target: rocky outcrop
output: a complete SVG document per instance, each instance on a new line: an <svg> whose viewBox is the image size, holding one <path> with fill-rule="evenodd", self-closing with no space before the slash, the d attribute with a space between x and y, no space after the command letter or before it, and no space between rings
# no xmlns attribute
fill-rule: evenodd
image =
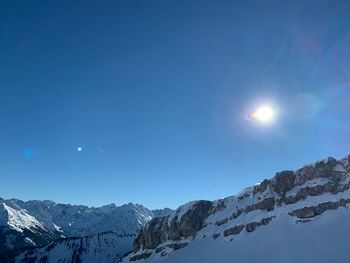
<svg viewBox="0 0 350 263"><path fill-rule="evenodd" d="M172 248L170 249L177 250L185 247L189 244L187 242L184 242L180 243L173 243L166 246L170 248Z"/></svg>
<svg viewBox="0 0 350 263"><path fill-rule="evenodd" d="M348 184L342 185L332 182L330 182L323 185L317 185L313 187L308 186L297 191L298 192L294 195L288 196L283 196L277 200L278 205L287 204L293 204L301 200L305 199L309 196L317 196L321 195L325 193L330 193L335 194L349 189L349 185Z"/></svg>
<svg viewBox="0 0 350 263"><path fill-rule="evenodd" d="M244 212L247 213L248 213L255 210L261 210L272 211L274 207L275 203L275 199L272 197L264 199L263 200L255 204L250 205L245 207Z"/></svg>
<svg viewBox="0 0 350 263"><path fill-rule="evenodd" d="M270 185L271 181L266 179L264 181L259 184L254 186L253 191L254 194L261 193L265 192L268 186Z"/></svg>
<svg viewBox="0 0 350 263"><path fill-rule="evenodd" d="M292 190L295 185L296 174L292 171L283 171L276 174L271 183L272 189L277 193L281 195L284 195L287 191Z"/></svg>
<svg viewBox="0 0 350 263"><path fill-rule="evenodd" d="M225 218L223 219L216 222L215 221L215 225L219 226L224 224L228 223L228 218Z"/></svg>
<svg viewBox="0 0 350 263"><path fill-rule="evenodd" d="M348 204L350 203L350 199L340 199L340 200L336 202L332 202L330 201L321 203L316 206L310 206L299 209L294 210L288 213L292 216L299 217L297 218L303 219L312 218L316 216L320 215L326 211L330 210L334 210L340 207L344 207Z"/></svg>
<svg viewBox="0 0 350 263"><path fill-rule="evenodd" d="M139 255L147 251L154 251L164 256L172 252L168 249L174 250L182 248L190 244L191 239L200 238L204 239L210 237L213 241L220 237L225 238L240 235L245 229L245 233L251 233L260 227L264 227L281 215L296 217L295 222L309 223L315 217L321 215L325 212L347 206L350 202L349 198L340 198L336 201L328 201L323 197L321 202L317 202L317 197L326 195L332 196L346 193L349 197L350 177L349 171L350 161L350 156L339 161L330 157L303 167L295 171L288 170L277 173L272 179L267 179L252 187L247 188L237 195L212 202L208 201L201 201L193 202L177 209L174 213L167 217L152 219L142 230L134 242L134 254ZM310 206L309 197L315 205ZM170 241L180 241L174 242L169 245ZM181 242L186 241L184 246Z"/></svg>
<svg viewBox="0 0 350 263"><path fill-rule="evenodd" d="M301 185L308 181L312 180L316 178L328 178L334 180L342 179L341 178L345 173L346 175L346 171L340 171L336 169L335 169L338 164L342 165L337 160L331 157L329 157L324 159L313 164L310 164L303 167L295 172L297 181L296 180L297 185Z"/></svg>
<svg viewBox="0 0 350 263"><path fill-rule="evenodd" d="M263 218L257 222L251 222L247 224L243 224L234 226L225 230L224 232L224 236L226 237L232 235L237 235L241 233L244 228L247 232L252 232L257 228L261 226L266 225L273 219L273 216L265 218ZM213 236L215 240L220 234L217 234L217 233Z"/></svg>
<svg viewBox="0 0 350 263"><path fill-rule="evenodd" d="M237 235L243 230L245 226L243 225L239 225L237 226L236 226L229 228L224 231L224 236L226 237L230 235Z"/></svg>
<svg viewBox="0 0 350 263"><path fill-rule="evenodd" d="M259 222L253 222L246 224L245 228L247 232L252 232L258 227L263 225L267 225L272 219L273 218L272 216L270 217L261 219Z"/></svg>
<svg viewBox="0 0 350 263"><path fill-rule="evenodd" d="M191 205L191 209L184 211L183 207L178 209L175 213L175 216L172 218L166 217L160 218L156 218L152 220L142 229L140 233L137 237L134 242L134 251L138 251L140 248L147 249L153 249L163 242L167 240L178 240L189 237L194 237L199 230L205 226L205 220L209 215L213 207L213 202L200 200L202 201L195 202Z"/></svg>
<svg viewBox="0 0 350 263"><path fill-rule="evenodd" d="M143 248L150 249L156 248L159 244L165 240L166 240L166 234L164 230L166 228L167 224L165 223L166 219L165 217L161 218L156 218L152 220L151 221L147 226L146 228L142 229L140 233L135 240L133 244L133 251L138 251L143 245Z"/></svg>
<svg viewBox="0 0 350 263"><path fill-rule="evenodd" d="M143 259L149 258L152 254L151 252L144 252L144 253L137 255L131 257L130 260L131 261L137 261Z"/></svg>

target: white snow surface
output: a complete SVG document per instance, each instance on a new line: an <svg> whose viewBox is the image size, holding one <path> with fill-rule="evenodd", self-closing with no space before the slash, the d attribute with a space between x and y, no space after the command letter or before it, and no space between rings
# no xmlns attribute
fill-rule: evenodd
<svg viewBox="0 0 350 263"><path fill-rule="evenodd" d="M311 195L292 204L275 205L272 211L255 209L242 213L246 207L256 204L267 198L282 198L269 185L264 192L254 193L254 187L248 187L234 196L214 201L213 207L219 205L220 209L214 213L210 214L205 220L205 226L192 237L180 241L168 240L158 245L158 249L164 247L158 254L155 249L142 249L125 257L122 262L128 262L132 257L145 255L148 251L152 255L147 258L138 260L135 262L150 263L156 262L163 263L197 263L210 263L214 262L227 263L248 263L252 262L291 263L315 262L320 263L333 262L342 263L349 262L350 254L350 224L348 223L350 216L349 204L345 207L340 206L336 209L326 211L319 215L304 220L291 215L292 211L308 207L315 207L320 204L350 199L350 189L336 193L326 192L320 195ZM302 189L311 188L334 183L330 177L318 177L301 183L296 177L296 186L285 194L288 196L295 196ZM333 171L342 175L341 179L338 184L348 188L350 179L348 156L340 160ZM238 226L261 221L261 219L272 218L268 224L259 226L252 232L248 232L245 227L239 234L224 236L225 230ZM196 202L189 202L172 213L167 219L168 226L175 219L180 220L182 216L192 209ZM320 163L327 164L335 159L327 158L306 166L298 170L302 172L305 167L313 169ZM167 247L167 245L187 241L187 246L177 250ZM167 252L162 257L161 252ZM213 235L220 235L214 239ZM232 217L233 213L239 216Z"/></svg>
<svg viewBox="0 0 350 263"><path fill-rule="evenodd" d="M281 263L300 263L313 262L322 263L331 262L342 263L349 262L350 254L350 225L348 221L350 214L349 204L345 207L339 207L334 210L328 210L321 214L305 220L301 220L289 213L295 210L328 202L336 202L342 199L350 199L350 189L335 193L326 192L320 195L309 196L292 204L275 205L272 211L254 209L241 213L245 208L258 203L267 198L280 198L280 197L269 184L265 191L256 193L253 187L249 187L237 194L220 200L213 201L213 206L224 204L215 213L211 213L205 220L206 225L193 236L179 241L168 240L160 244L158 248L165 247L164 251L168 255L162 256L154 250L140 250L124 258L123 262L129 262L130 257L148 252L152 253L149 258L136 261L143 263L151 263L155 262L164 263L207 263L211 262L230 263L262 262ZM122 254L130 250L133 238L125 239L107 234L102 238L97 235L102 229L115 230L122 234L134 234L154 216L153 212L140 205L129 204L121 207L110 205L98 208L57 204L51 201L34 201L24 202L16 200L5 200L5 205L23 213L30 213L37 222L65 235L70 236L76 233L93 233L86 237L77 239L69 238L57 243L48 251L48 246L34 250L38 261L42 258L48 257L48 262L72 262L72 258L79 252L79 257L83 263L98 262L104 263L111 262L117 262ZM296 196L297 192L304 188L314 187L332 183L331 177L318 177L307 181L302 181L296 178L297 185L285 194L288 196ZM337 162L333 170L343 175L337 184L348 186L350 181L349 166L349 155ZM252 233L244 229L239 234L224 236L225 230L238 226L260 221L267 218L272 218L268 224L258 226ZM168 225L174 220L180 221L183 216L194 208L197 201L191 201L166 216ZM320 162L326 164L335 160L328 157L320 161L305 166L297 171L305 172L309 169L318 169ZM166 246L175 243L189 243L186 247L176 250ZM28 255L22 254L17 260L18 262ZM215 234L220 234L216 239L212 238ZM0 224L3 218L0 213ZM232 218L233 213L239 215ZM225 223L216 224L221 221Z"/></svg>
<svg viewBox="0 0 350 263"><path fill-rule="evenodd" d="M10 228L19 232L23 232L24 229L28 229L28 230L32 231L35 229L40 229L45 230L45 229L34 217L30 215L23 209L19 209L17 210L9 206L4 203L0 204L0 226L4 226L8 225Z"/></svg>
<svg viewBox="0 0 350 263"><path fill-rule="evenodd" d="M350 217L350 208L338 208L340 209L325 212L325 214L308 223L293 223L288 215L281 216L278 220L274 220L266 226L257 228L254 232L248 233L243 231L240 235L225 237L221 236L215 240L210 236L206 238L197 237L186 247L173 252L169 256L162 257L158 254L153 254L149 259L137 261L144 263L152 262L167 263L210 263L214 262L227 263L248 263L252 262L287 263L307 263L311 262L324 263L334 262L339 263L348 263L350 256L350 246L349 241L350 225L348 221Z"/></svg>
<svg viewBox="0 0 350 263"><path fill-rule="evenodd" d="M0 244L0 252L12 249L18 249L23 247L39 245L45 245L50 241L58 238L73 237L84 237L105 232L114 232L119 234L128 236L137 234L141 227L157 215L167 215L173 210L167 209L159 209L154 212L141 205L130 203L119 207L113 204L95 208L81 205L55 204L57 203L48 200L40 201L37 200L24 202L16 199L5 200L0 198L0 225L1 229ZM129 251L132 249L133 240L129 238L127 239Z"/></svg>
<svg viewBox="0 0 350 263"><path fill-rule="evenodd" d="M141 205L130 203L119 207L113 204L95 208L79 205L57 204L50 200L40 201L36 200L24 202L16 199L4 200L0 200L0 205L3 206L9 216L5 215L0 207L0 225L8 225L20 232L25 228L30 229L34 226L46 229L62 237L78 237L91 235L107 231L111 231L123 234L135 234L150 220L155 217L154 213L150 210ZM172 210L165 210L164 214L169 214ZM163 210L157 210L158 215Z"/></svg>

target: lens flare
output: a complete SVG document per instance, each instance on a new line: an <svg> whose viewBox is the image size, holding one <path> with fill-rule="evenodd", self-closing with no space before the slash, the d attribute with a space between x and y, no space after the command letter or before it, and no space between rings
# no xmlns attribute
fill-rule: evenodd
<svg viewBox="0 0 350 263"><path fill-rule="evenodd" d="M261 122L264 123L268 123L272 122L275 118L276 114L276 111L272 106L268 105L263 105L258 108L253 112L250 114L249 119L255 121Z"/></svg>

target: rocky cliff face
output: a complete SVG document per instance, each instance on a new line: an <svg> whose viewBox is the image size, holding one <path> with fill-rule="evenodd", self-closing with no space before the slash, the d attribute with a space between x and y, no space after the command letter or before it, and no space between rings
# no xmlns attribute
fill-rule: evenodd
<svg viewBox="0 0 350 263"><path fill-rule="evenodd" d="M204 227L205 220L209 215L212 208L212 202L208 201L199 201L197 202L190 203L178 209L175 214L168 217L156 218L149 223L146 227L142 229L140 233L134 242L134 251L138 251L140 248L153 249L163 242L169 239L172 240L180 240L195 235L198 231Z"/></svg>
<svg viewBox="0 0 350 263"><path fill-rule="evenodd" d="M156 257L162 258L170 255L179 249L187 249L199 239L210 239L214 241L220 238L230 242L236 237L244 233L249 234L276 221L286 220L293 224L304 223L306 224L321 216L328 211L333 211L343 207L346 208L350 202L350 192L349 188L350 176L350 155L338 160L330 157L305 166L295 171L284 171L277 173L271 180L266 180L252 187L247 188L237 195L214 201L197 201L189 203L179 208L168 216L151 220L141 231L134 242L134 252L124 259L124 262L137 261L141 259L151 260Z"/></svg>

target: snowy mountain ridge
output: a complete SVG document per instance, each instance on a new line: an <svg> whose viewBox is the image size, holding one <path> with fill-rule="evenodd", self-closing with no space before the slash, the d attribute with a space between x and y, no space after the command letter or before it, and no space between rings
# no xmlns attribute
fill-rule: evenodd
<svg viewBox="0 0 350 263"><path fill-rule="evenodd" d="M266 249L259 251L259 256L266 256L271 247L284 252L288 260L277 260L273 258L265 262L308 262L305 255L300 254L300 244L296 244L295 252L287 251L282 245L292 247L301 236L307 244L320 239L324 244L316 246L310 244L312 258L318 262L330 262L333 256L333 262L345 262L350 255L349 246L338 243L337 238L347 240L345 234L350 228L346 222L350 213L350 155L339 160L329 157L311 164L306 165L294 171L283 171L278 173L272 178L254 186L245 189L236 195L214 201L193 201L182 206L166 217L153 219L148 222L134 241L134 252L124 258L123 262L212 262L216 261L226 263L232 262L232 257L237 262L249 262L258 261L257 257L248 252L246 247ZM327 232L323 228L331 228L335 223L339 224L330 236L322 236ZM339 251L338 255L331 252L335 244ZM276 241L284 237L289 244ZM339 256L338 261L334 261L334 256Z"/></svg>
<svg viewBox="0 0 350 263"><path fill-rule="evenodd" d="M93 234L83 237L58 238L47 245L25 251L16 256L13 260L18 263L65 262L109 262L176 263L181 262L186 263L199 262L244 263L249 262L296 263L313 262L324 263L328 262L347 263L350 256L349 236L350 228L348 221L350 214L350 154L339 160L329 157L304 166L299 169L279 172L272 178L247 188L235 195L226 198L213 201L202 200L189 202L174 211L160 210L152 213L159 216L148 220L139 232L130 235L111 231ZM124 214L135 216L134 222L140 223L148 213L141 207L130 204L123 206ZM115 204L99 208L99 212L113 215L117 214ZM83 209L79 206L78 211L91 214L94 219L97 212L92 208ZM69 205L66 213L59 213L71 221L71 208ZM59 229L64 232L66 225L57 224L55 229ZM31 210L22 208L23 214ZM36 219L46 229L47 225ZM60 223L51 219L46 222ZM132 249L134 251L123 256ZM108 228L110 222L106 220Z"/></svg>
<svg viewBox="0 0 350 263"><path fill-rule="evenodd" d="M31 215L46 228L55 231L58 227L61 231L63 236L69 237L76 236L84 236L106 231L113 231L127 234L134 233L149 220L154 217L153 212L141 205L129 203L118 207L114 204L98 207L97 208L80 205L57 204L52 201L38 201L36 200L24 202L16 199L3 200L6 205L13 208L13 209L24 210Z"/></svg>
<svg viewBox="0 0 350 263"><path fill-rule="evenodd" d="M130 203L119 207L113 204L95 208L81 205L58 204L52 201L48 200L41 201L35 200L25 202L17 199L10 199L8 200L0 199L0 254L10 250L47 245L51 241L61 238L68 237L82 237L89 236L109 231L122 235L129 236L136 235L140 228L147 222L157 215L165 215L171 211L170 209L161 209L153 211L148 209L141 205ZM130 249L132 242L128 237Z"/></svg>
<svg viewBox="0 0 350 263"><path fill-rule="evenodd" d="M2 225L7 224L14 230L15 230L19 232L23 232L24 229L32 230L34 228L38 228L44 230L46 229L32 216L28 214L26 210L22 209L18 209L18 210L12 208L4 203L0 203L0 224Z"/></svg>

